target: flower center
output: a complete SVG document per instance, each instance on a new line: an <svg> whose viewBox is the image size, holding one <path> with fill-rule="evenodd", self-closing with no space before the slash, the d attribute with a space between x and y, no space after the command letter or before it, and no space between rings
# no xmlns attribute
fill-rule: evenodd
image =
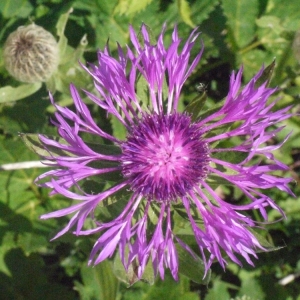
<svg viewBox="0 0 300 300"><path fill-rule="evenodd" d="M194 186L199 184L201 180L205 178L207 173L207 166L209 163L209 151L206 143L202 140L200 131L196 125L191 123L190 117L185 114L176 113L168 115L144 115L138 124L134 125L127 137L127 139L122 145L122 157L123 175L130 180L131 189L141 194L148 199L160 201L169 201L174 200L187 194Z"/></svg>

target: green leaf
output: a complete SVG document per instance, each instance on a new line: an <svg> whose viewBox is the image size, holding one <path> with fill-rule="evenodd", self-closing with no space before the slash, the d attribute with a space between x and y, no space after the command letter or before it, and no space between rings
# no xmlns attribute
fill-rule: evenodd
<svg viewBox="0 0 300 300"><path fill-rule="evenodd" d="M229 284L220 280L219 278L214 278L212 282L213 283L213 287L209 289L207 295L205 296L205 300L226 300L231 299L230 295L228 291Z"/></svg>
<svg viewBox="0 0 300 300"><path fill-rule="evenodd" d="M199 115L204 106L207 99L207 96L206 91L203 91L203 92L193 99L186 107L185 111L190 114L192 115L192 121L195 122L199 117Z"/></svg>
<svg viewBox="0 0 300 300"><path fill-rule="evenodd" d="M239 276L242 280L242 284L238 294L239 294L241 298L243 295L247 295L247 298L243 297L247 300L266 299L266 295L263 288L260 283L255 274L248 272L245 270L241 269L239 273ZM270 283L268 284L273 284L268 280L265 281ZM274 277L270 274L266 274L267 276L269 275L272 277ZM280 297L278 297L278 299L283 299ZM268 296L270 296L269 293Z"/></svg>
<svg viewBox="0 0 300 300"><path fill-rule="evenodd" d="M256 25L257 23L258 27L264 28L268 28L270 29L279 35L280 34L284 31L284 27L282 26L280 18L273 16L267 16L265 15L260 18L256 20Z"/></svg>
<svg viewBox="0 0 300 300"><path fill-rule="evenodd" d="M23 84L16 87L7 86L0 88L0 103L7 103L23 99L33 94L39 90L41 88L42 84L41 82L35 82L37 83L29 84Z"/></svg>
<svg viewBox="0 0 300 300"><path fill-rule="evenodd" d="M233 184L225 179L225 178L212 174L207 178L207 182L211 187L215 187L215 188L221 185L229 186L233 186Z"/></svg>
<svg viewBox="0 0 300 300"><path fill-rule="evenodd" d="M202 260L199 256L194 253L193 253L196 258L192 257L191 254L184 249L178 244L176 244L177 254L178 252L179 264L179 273L180 273L186 276L191 280L197 283L202 284L208 284L210 280L211 276L211 271L209 270L204 279L205 271L205 266Z"/></svg>
<svg viewBox="0 0 300 300"><path fill-rule="evenodd" d="M86 263L82 265L80 273L82 278L83 284L82 284L75 280L75 289L80 293L80 299L85 300L96 299L115 300L117 296L118 288L118 281L113 273L112 268L112 261L106 260L95 266L91 267L87 266Z"/></svg>
<svg viewBox="0 0 300 300"><path fill-rule="evenodd" d="M195 25L191 19L191 10L189 4L186 0L177 0L178 9L181 17L182 17L183 21L188 25L192 27L195 27Z"/></svg>
<svg viewBox="0 0 300 300"><path fill-rule="evenodd" d="M3 16L8 19L13 17L16 16L20 18L24 18L28 17L31 13L33 9L33 7L28 0L1 0L0 3L0 11Z"/></svg>
<svg viewBox="0 0 300 300"><path fill-rule="evenodd" d="M194 1L196 2L189 1L191 9L192 16L195 24L202 24L203 21L209 18L209 17L211 12L215 10L215 5L219 5L220 1L216 0L202 0L200 1ZM216 21L218 22L219 20L213 20L213 17L209 19L209 24L211 24L215 22ZM213 30L215 31L216 30L215 26L213 26Z"/></svg>
<svg viewBox="0 0 300 300"><path fill-rule="evenodd" d="M227 18L227 22L229 33L229 38L231 38L231 42L233 45L237 45L237 48L240 49L250 43L254 38L256 26L255 21L258 15L259 11L259 4L258 0L239 0L235 1L227 0L223 0L222 5L224 13Z"/></svg>
<svg viewBox="0 0 300 300"><path fill-rule="evenodd" d="M194 233L191 226L190 227L190 222L186 209L182 203L183 202L178 202L180 203L173 204L172 207L175 213L172 215L174 227L173 230L174 234L179 235L186 235L184 236L190 235L193 237L192 241L195 242L194 235ZM199 228L203 226L203 218L200 212L196 206L192 201L190 204L190 212L194 221L198 224ZM179 238L183 239L185 238L181 237Z"/></svg>
<svg viewBox="0 0 300 300"><path fill-rule="evenodd" d="M59 37L59 42L58 42L60 57L62 57L63 56L65 52L67 47L68 41L64 34L65 28L70 15L73 11L72 7L67 13L61 15L56 25L57 33L57 34Z"/></svg>
<svg viewBox="0 0 300 300"><path fill-rule="evenodd" d="M2 131L6 134L10 134L14 136L17 136L19 132L31 132L46 131L53 133L55 128L49 126L47 122L48 118L46 117L45 112L46 108L49 104L48 100L42 98L46 96L44 92L42 87L38 92L33 95L23 99L22 101L18 101L14 103L10 103L9 105L0 105L2 108L0 115L0 127Z"/></svg>
<svg viewBox="0 0 300 300"><path fill-rule="evenodd" d="M244 66L243 75L245 82L246 82L250 81L257 72L262 66L264 63L269 62L273 60L275 55L274 54L255 48L257 49L252 49L252 50L242 54L238 54L237 57L237 64L241 65L242 64Z"/></svg>
<svg viewBox="0 0 300 300"><path fill-rule="evenodd" d="M170 300L168 299L177 300L199 300L199 296L197 292L191 292L190 284L190 280L184 276L180 276L180 279L177 283L171 276L169 271L167 271L164 280L157 279L154 285L148 286L146 292L143 296L138 297L138 295L134 298L130 298L130 300L142 299L145 300L163 299ZM138 284L143 287L146 285Z"/></svg>
<svg viewBox="0 0 300 300"><path fill-rule="evenodd" d="M102 222L108 222L116 218L121 214L128 203L128 199L130 198L130 192L124 189L122 189L122 190L116 193L115 193L113 197L110 197L101 202L97 207L95 211L95 214L99 220L100 218Z"/></svg>
<svg viewBox="0 0 300 300"><path fill-rule="evenodd" d="M234 151L226 151L226 149L221 149L225 151L219 152L214 152L212 153L212 157L220 160L234 164L238 164L245 160L248 156L248 153L246 152Z"/></svg>
<svg viewBox="0 0 300 300"><path fill-rule="evenodd" d="M273 1L269 4L269 8L266 15L275 16L281 19L282 24L286 29L294 31L300 27L299 8L299 1L297 0L289 0L289 2L284 2L280 0L271 0Z"/></svg>
<svg viewBox="0 0 300 300"><path fill-rule="evenodd" d="M62 299L69 300L76 299L76 294L72 290L65 286L54 281L49 282L45 271L46 267L40 254L32 254L26 257L20 248L10 250L6 253L5 260L8 268L12 276L6 277L3 283L3 276L1 276L1 294L5 295L5 299Z"/></svg>
<svg viewBox="0 0 300 300"><path fill-rule="evenodd" d="M153 0L119 0L117 5L115 9L115 13L120 15L125 14L129 14L127 15L134 14L135 14L140 11L145 9Z"/></svg>
<svg viewBox="0 0 300 300"><path fill-rule="evenodd" d="M53 229L49 224L53 224L51 220L46 227L43 226L43 222L39 220L40 214L45 213L46 207L40 203L42 197L39 193L38 189L33 183L34 179L40 174L40 170L33 168L29 169L22 169L11 171L0 171L0 188L1 192L0 199L0 242L3 236L8 237L13 233L13 243L9 247L21 247L27 256L35 251L39 251L48 244L49 234ZM31 161L35 155L27 150L26 146L19 140L8 139L8 140L1 139L0 148L0 164L14 163L20 161Z"/></svg>
<svg viewBox="0 0 300 300"><path fill-rule="evenodd" d="M127 131L124 125L120 123L120 121L114 115L110 115L110 119L113 130L113 133L116 138L120 140L125 140L127 135Z"/></svg>

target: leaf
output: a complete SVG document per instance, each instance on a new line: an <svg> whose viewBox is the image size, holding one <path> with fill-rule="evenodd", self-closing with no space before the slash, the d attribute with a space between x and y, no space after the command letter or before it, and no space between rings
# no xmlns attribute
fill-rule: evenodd
<svg viewBox="0 0 300 300"><path fill-rule="evenodd" d="M222 5L224 13L227 18L227 26L228 26L230 42L234 45L237 45L237 48L240 49L248 44L253 40L255 33L256 27L255 22L259 12L259 4L258 0L239 0L235 1L227 0L223 0Z"/></svg>
<svg viewBox="0 0 300 300"><path fill-rule="evenodd" d="M192 115L192 122L195 122L198 118L200 113L204 106L207 99L207 96L206 91L203 91L189 103L186 107L185 111L190 114Z"/></svg>
<svg viewBox="0 0 300 300"><path fill-rule="evenodd" d="M287 6L287 3L280 0L272 0L269 7L271 8L267 10L267 15L279 17L282 23L283 27L287 28L286 29L294 31L300 27L299 8L299 1L297 0L290 0Z"/></svg>
<svg viewBox="0 0 300 300"><path fill-rule="evenodd" d="M117 5L115 9L115 13L120 15L125 14L129 15L131 14L135 14L140 11L145 9L153 0L119 0Z"/></svg>
<svg viewBox="0 0 300 300"><path fill-rule="evenodd" d="M211 282L213 283L213 287L209 289L207 294L205 298L205 300L226 300L231 299L230 295L228 291L229 284L220 280L219 278L213 278L215 279Z"/></svg>
<svg viewBox="0 0 300 300"><path fill-rule="evenodd" d="M180 276L180 280L177 282L173 279L169 272L166 272L164 280L156 280L155 284L151 286L147 286L146 292L143 297L136 295L136 297L129 299L132 300L142 299L145 300L163 299L170 300L168 299L177 300L199 300L199 296L197 292L191 292L190 285L190 279L184 276ZM144 291L144 285L139 284L139 286L142 286Z"/></svg>
<svg viewBox="0 0 300 300"><path fill-rule="evenodd" d="M245 66L244 67L243 73L244 81L246 82L250 81L257 72L262 66L264 63L269 62L273 60L275 55L266 51L263 51L257 48L242 54L237 54L237 64Z"/></svg>
<svg viewBox="0 0 300 300"><path fill-rule="evenodd" d="M229 162L233 164L238 164L245 160L248 156L248 154L247 152L235 151L231 151L233 150L226 151L226 149L221 149L224 151L220 152L214 152L212 153L212 157L222 161Z"/></svg>
<svg viewBox="0 0 300 300"><path fill-rule="evenodd" d="M265 28L269 28L273 31L279 35L280 34L284 31L284 27L282 26L280 18L273 16L262 16L262 17L256 20L256 25L257 23L258 27Z"/></svg>
<svg viewBox="0 0 300 300"><path fill-rule="evenodd" d="M57 33L58 37L59 35L59 40L58 44L60 56L61 57L63 56L65 52L67 47L68 41L64 34L65 29L69 16L73 11L72 7L67 13L61 15L56 25Z"/></svg>
<svg viewBox="0 0 300 300"><path fill-rule="evenodd" d="M186 276L191 280L197 283L202 284L208 284L210 280L211 276L211 272L209 269L204 279L205 270L205 266L201 258L195 253L193 253L196 258L192 257L191 254L184 249L178 244L176 244L177 254L178 252L179 266L179 273L180 273Z"/></svg>
<svg viewBox="0 0 300 300"><path fill-rule="evenodd" d="M215 188L221 185L226 186L234 186L234 184L233 184L224 178L219 176L217 176L213 174L212 174L207 178L206 182L207 180L207 182L210 186Z"/></svg>
<svg viewBox="0 0 300 300"><path fill-rule="evenodd" d="M39 215L46 212L47 207L41 204L41 196L33 183L34 179L40 174L40 170L32 168L30 169L22 169L11 171L0 171L0 188L1 192L0 199L0 245L2 238L7 238L7 235L12 234L14 244L10 247L21 247L27 256L34 251L39 251L47 245L49 232L53 231L52 226L49 226L54 223L51 220L45 228L39 219ZM14 163L20 161L30 161L35 155L27 150L26 146L19 140L8 139L8 140L1 139L0 148L0 164L7 163Z"/></svg>
<svg viewBox="0 0 300 300"><path fill-rule="evenodd" d="M34 193L28 189L38 174L39 170L35 169L21 169L12 172L10 171L0 171L0 185L1 193L0 200L2 200L6 203L5 201L9 199L10 208L17 209L16 213L21 211L26 208L36 216L35 206L29 201L35 199ZM30 161L34 156L31 152L27 151L26 147L20 140L10 139L6 139L0 138L0 164L11 163L22 161ZM29 217L32 213L27 212ZM24 205L23 209L20 208Z"/></svg>
<svg viewBox="0 0 300 300"><path fill-rule="evenodd" d="M241 279L242 284L238 293L241 297L243 295L247 295L247 300L266 299L266 296L264 286L261 286L260 282L256 276L254 272L254 274L246 271L246 270L241 269L239 272L239 276ZM271 282L274 280L272 275L270 274L265 274L264 279L265 282L268 282L268 285L271 285L274 290L274 288L275 282ZM278 298L274 295L273 297L269 293L267 295L272 297L271 299L282 299L284 298L279 296ZM272 277L267 280L266 280L265 276L269 277Z"/></svg>
<svg viewBox="0 0 300 300"><path fill-rule="evenodd" d="M1 287L1 294L6 296L4 299L60 299L69 300L76 299L75 293L65 285L54 282L48 281L45 265L43 260L40 254L32 254L28 256L25 256L21 249L17 248L18 249L13 249L7 252L5 256L5 261L8 268L10 270L11 276L5 278L5 288L3 288L3 279L0 283Z"/></svg>
<svg viewBox="0 0 300 300"><path fill-rule="evenodd" d="M113 273L112 268L112 261L106 260L93 267L88 267L86 264L82 265L80 272L82 278L83 284L77 281L75 283L75 289L80 293L80 299L85 300L96 299L115 300L117 296L118 288L118 281Z"/></svg>
<svg viewBox="0 0 300 300"><path fill-rule="evenodd" d="M208 0L194 1L196 2L186 0L189 4L190 2L191 15L193 18L195 24L200 25L204 20L208 19L211 12L215 10L215 6L219 4L219 0ZM209 19L210 24L217 20L212 20L210 17L210 21ZM215 26L213 26L213 30L215 30Z"/></svg>
<svg viewBox="0 0 300 300"><path fill-rule="evenodd" d="M113 133L114 137L115 137L120 140L125 140L127 135L127 131L125 126L122 123L121 125L120 121L113 115L108 116L110 117L111 124L113 129Z"/></svg>
<svg viewBox="0 0 300 300"><path fill-rule="evenodd" d="M114 194L114 196L108 198L103 201L96 207L95 214L99 220L100 218L102 222L109 222L114 219L115 219L121 214L128 203L128 199L130 198L129 193L127 190L122 189L122 190Z"/></svg>
<svg viewBox="0 0 300 300"><path fill-rule="evenodd" d="M27 18L31 13L33 9L33 7L28 0L1 0L0 3L0 12L2 13L3 17L8 19L11 18L15 16L21 18Z"/></svg>
<svg viewBox="0 0 300 300"><path fill-rule="evenodd" d="M23 84L16 87L7 86L0 88L0 103L7 103L23 99L33 94L39 90L41 88L42 84L41 82L35 82L37 83L29 84Z"/></svg>
<svg viewBox="0 0 300 300"><path fill-rule="evenodd" d="M196 26L191 19L191 10L189 4L186 0L177 0L178 9L181 17L182 17L183 21L188 25L192 27L194 27Z"/></svg>
<svg viewBox="0 0 300 300"><path fill-rule="evenodd" d="M20 101L15 102L8 105L2 105L2 110L0 114L0 127L2 131L6 134L10 134L14 136L17 136L19 132L35 132L47 129L48 132L54 132L54 128L46 125L48 120L45 114L46 107L49 106L49 101L42 98L46 96L42 87L37 93Z"/></svg>

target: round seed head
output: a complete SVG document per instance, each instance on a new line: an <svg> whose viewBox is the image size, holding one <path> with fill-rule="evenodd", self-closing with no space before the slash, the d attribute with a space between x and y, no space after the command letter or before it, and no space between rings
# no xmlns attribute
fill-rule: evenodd
<svg viewBox="0 0 300 300"><path fill-rule="evenodd" d="M4 63L7 70L13 77L22 82L27 82L29 83L46 81L53 73L57 68L59 57L58 45L53 35L38 25L31 24L27 26L21 26L15 31L10 34L5 43L4 48Z"/></svg>

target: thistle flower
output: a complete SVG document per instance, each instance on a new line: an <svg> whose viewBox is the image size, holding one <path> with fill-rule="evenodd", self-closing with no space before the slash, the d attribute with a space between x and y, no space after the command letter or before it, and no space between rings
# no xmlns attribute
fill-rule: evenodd
<svg viewBox="0 0 300 300"><path fill-rule="evenodd" d="M243 257L252 266L251 256L256 257L256 250L267 250L260 243L251 229L257 225L246 212L256 210L267 220L267 208L270 207L284 214L275 202L262 191L274 188L293 194L287 185L292 179L271 175L274 171L287 170L286 166L275 158L272 152L280 147L284 141L280 144L267 143L284 127L277 124L291 116L288 112L290 107L272 111L276 101L267 102L276 89L267 88L266 83L259 85L259 79L263 73L263 67L246 86L241 87L242 69L230 77L229 92L222 106L203 117L194 120L190 114L177 110L182 87L200 60L203 48L192 61L189 54L199 38L199 33L195 29L181 48L176 26L173 31L171 45L164 47L164 28L155 45L150 44L148 31L144 25L141 31L143 42L139 42L135 31L130 26L130 36L133 48L127 47L127 52L118 47L118 58L113 58L107 48L98 52L98 65L84 67L94 80L95 87L99 95L84 91L94 103L116 118L127 131L126 140L120 140L98 127L75 87L71 85L70 89L76 109L76 113L53 102L57 110L55 123L63 142L40 135L40 139L46 149L58 149L47 157L57 168L41 175L38 179L41 185L52 189L52 194L58 193L78 202L70 207L43 215L42 219L73 215L68 224L54 238L59 237L75 227L74 235L94 235L98 237L90 256L89 264L97 264L119 251L120 258L126 270L134 265L137 278L141 278L147 264L153 265L154 274L164 278L165 269L169 268L174 278L178 279L178 245L194 256L192 249L175 230L174 211L179 206L184 213L201 255L207 272L215 259L225 268L228 258L241 266L239 257ZM216 177L234 186L247 197L248 203L237 205L224 201L216 190ZM97 210L115 195L119 202L121 193L128 195L123 209L117 216L109 220L97 219ZM88 194L79 183L99 177L104 178L113 172L119 174L119 181L102 192ZM109 153L100 147L93 147L82 138L82 133L99 137L115 145L116 151ZM138 80L143 80L148 89L149 103L144 107L145 99L139 99L136 91ZM84 228L87 219L94 221L94 228ZM225 159L231 151L236 154L235 161Z"/></svg>
<svg viewBox="0 0 300 300"><path fill-rule="evenodd" d="M26 82L30 83L46 81L53 73L57 67L59 59L59 55L58 46L56 41L52 34L34 23L27 26L21 26L15 31L10 34L5 43L3 53L5 66L9 73L18 80L22 82Z"/></svg>

